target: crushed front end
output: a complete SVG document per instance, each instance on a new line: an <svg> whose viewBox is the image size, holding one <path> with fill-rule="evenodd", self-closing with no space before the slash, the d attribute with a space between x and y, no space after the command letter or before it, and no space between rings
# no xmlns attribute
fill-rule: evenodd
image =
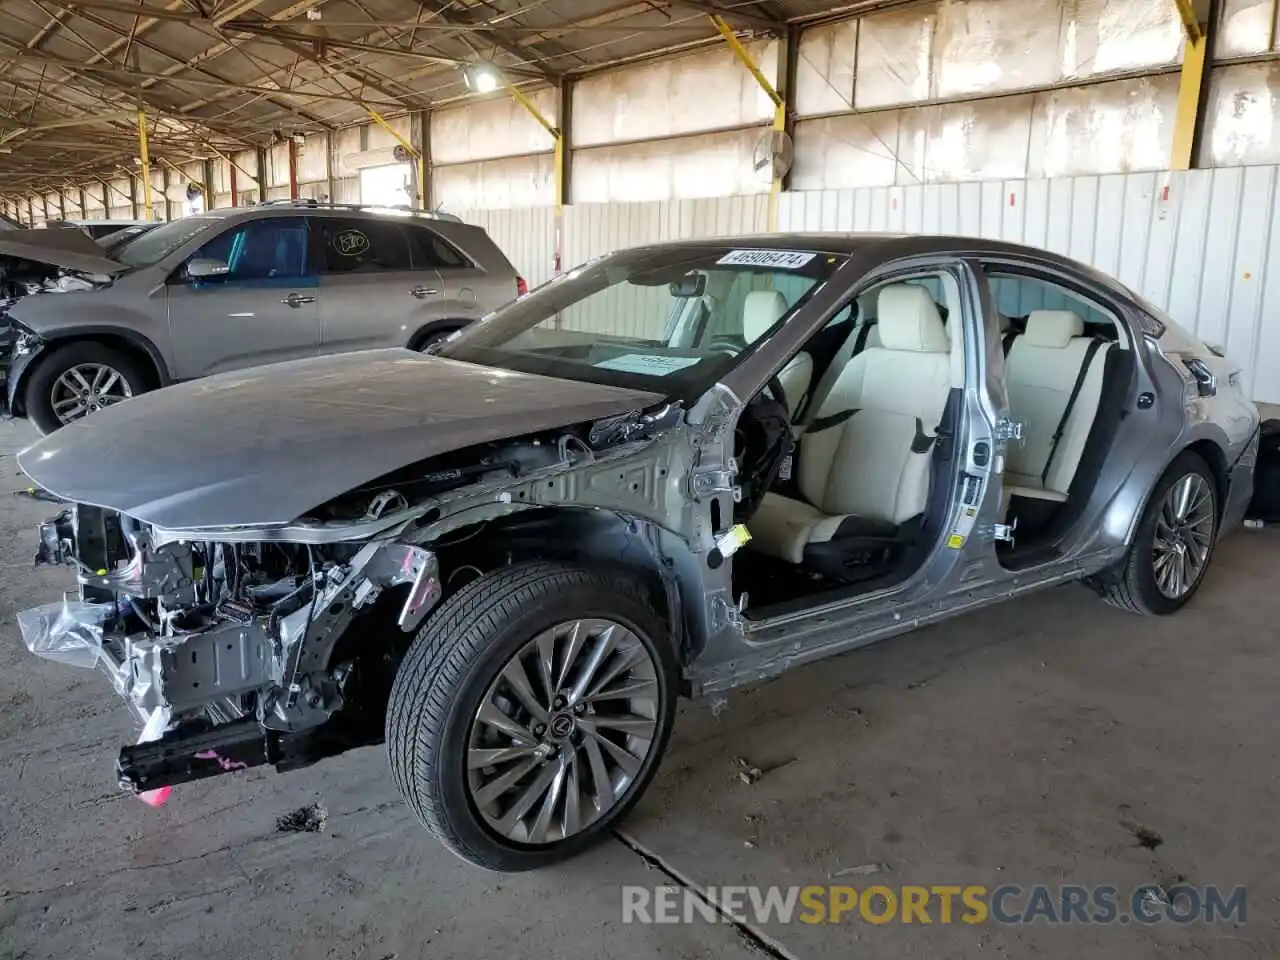
<svg viewBox="0 0 1280 960"><path fill-rule="evenodd" d="M442 595L436 559L431 550L388 537L352 541L318 536L320 542L177 540L119 513L81 504L66 509L42 526L37 562L65 562L77 567L78 592L18 615L23 640L32 653L58 662L102 669L137 717L143 731L138 743L121 749L118 766L121 787L138 793L266 763L287 771L351 748L381 742L386 693L394 670L415 629ZM358 616L361 628L347 631Z"/></svg>

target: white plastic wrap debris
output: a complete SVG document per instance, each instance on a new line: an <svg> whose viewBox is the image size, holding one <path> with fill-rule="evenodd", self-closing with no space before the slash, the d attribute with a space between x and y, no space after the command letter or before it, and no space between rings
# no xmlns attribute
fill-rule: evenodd
<svg viewBox="0 0 1280 960"><path fill-rule="evenodd" d="M114 612L113 604L91 604L69 598L19 612L17 618L23 640L30 652L43 658L68 665L89 668L95 667L102 645L104 624Z"/></svg>
<svg viewBox="0 0 1280 960"><path fill-rule="evenodd" d="M139 744L161 739L170 722L171 712L168 706L160 706L153 710L143 728L138 740ZM150 806L157 808L164 805L172 791L172 786L163 786L155 789L141 792L137 795L140 800Z"/></svg>

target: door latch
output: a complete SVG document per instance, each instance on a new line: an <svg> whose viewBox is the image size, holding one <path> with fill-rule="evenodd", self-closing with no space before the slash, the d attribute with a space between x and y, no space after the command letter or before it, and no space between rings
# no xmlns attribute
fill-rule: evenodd
<svg viewBox="0 0 1280 960"><path fill-rule="evenodd" d="M1014 545L1014 534L1017 524L1016 516L1011 523L995 523L984 527L981 531L985 539L994 542L999 541Z"/></svg>
<svg viewBox="0 0 1280 960"><path fill-rule="evenodd" d="M995 425L993 432L995 439L1005 442L1017 442L1020 446L1024 441L1024 422L1013 420L1007 417L1001 417Z"/></svg>
<svg viewBox="0 0 1280 960"><path fill-rule="evenodd" d="M421 299L439 294L440 291L436 288L431 288L423 286L418 286L411 289L409 293L416 298Z"/></svg>
<svg viewBox="0 0 1280 960"><path fill-rule="evenodd" d="M282 299L281 303L295 309L300 307L301 305L315 302L316 297L302 296L295 293L291 293L286 298Z"/></svg>
<svg viewBox="0 0 1280 960"><path fill-rule="evenodd" d="M712 497L721 493L731 493L734 502L740 502L742 493L740 486L736 484L734 471L727 469L708 469L692 473L690 479L692 493L694 498L700 500L706 497Z"/></svg>

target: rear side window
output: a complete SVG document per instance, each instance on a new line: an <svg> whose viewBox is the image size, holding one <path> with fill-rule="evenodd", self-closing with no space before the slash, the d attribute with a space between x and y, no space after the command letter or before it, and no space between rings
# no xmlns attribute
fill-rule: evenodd
<svg viewBox="0 0 1280 960"><path fill-rule="evenodd" d="M471 265L464 255L429 228L413 226L407 228L412 252L413 266L418 269L459 268L467 267Z"/></svg>
<svg viewBox="0 0 1280 960"><path fill-rule="evenodd" d="M404 228L396 223L367 219L316 218L311 228L317 235L317 249L322 272L326 274L358 274L411 270L412 264L409 244Z"/></svg>

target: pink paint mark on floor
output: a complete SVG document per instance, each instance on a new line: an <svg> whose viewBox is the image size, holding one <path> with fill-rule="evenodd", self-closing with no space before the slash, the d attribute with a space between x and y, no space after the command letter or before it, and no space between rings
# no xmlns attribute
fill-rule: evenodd
<svg viewBox="0 0 1280 960"><path fill-rule="evenodd" d="M140 800L150 806L156 808L162 807L169 797L172 789L169 785L152 790L142 792L137 795Z"/></svg>

